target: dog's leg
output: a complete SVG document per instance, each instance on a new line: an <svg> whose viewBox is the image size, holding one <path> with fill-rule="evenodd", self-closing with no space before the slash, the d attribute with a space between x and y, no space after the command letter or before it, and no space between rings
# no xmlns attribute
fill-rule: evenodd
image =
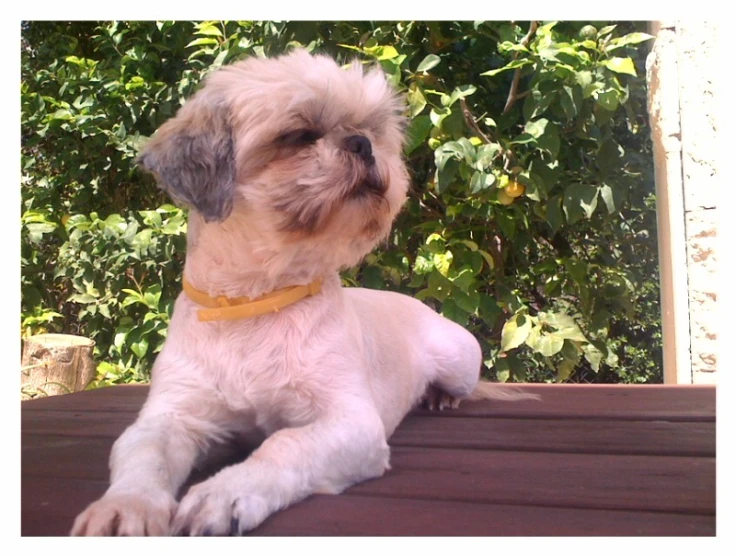
<svg viewBox="0 0 736 556"><path fill-rule="evenodd" d="M427 320L428 329L425 334L427 354L431 357L433 371L431 381L423 402L431 409L457 408L461 399L467 398L474 390L480 377L482 358L481 348L473 335L461 326L436 314L436 318Z"/></svg>
<svg viewBox="0 0 736 556"><path fill-rule="evenodd" d="M96 536L103 535L136 536L151 535L168 535L170 523L176 509L176 493L189 474L200 452L198 438L171 414L152 416L143 416L127 429L115 443L110 457L111 485L102 498L89 506L75 521L71 534Z"/></svg>
<svg viewBox="0 0 736 556"><path fill-rule="evenodd" d="M246 461L226 468L208 480L191 488L181 501L172 526L174 533L194 535L239 535L257 526L272 513L304 498L313 493L338 493L356 482L382 475L388 467L389 451L382 422L372 407L364 403L364 409L357 414L355 405L335 411L306 426L279 430L268 438Z"/></svg>

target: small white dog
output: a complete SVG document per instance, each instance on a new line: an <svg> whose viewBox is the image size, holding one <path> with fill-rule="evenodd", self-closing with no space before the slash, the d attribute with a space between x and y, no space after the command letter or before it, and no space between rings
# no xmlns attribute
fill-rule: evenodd
<svg viewBox="0 0 736 556"><path fill-rule="evenodd" d="M239 535L257 526L272 513L315 493L338 493L357 482L382 475L389 466L388 439L405 415L429 392L435 405L453 405L481 389L483 397L507 397L485 386L477 387L482 353L473 335L414 299L394 293L341 287L338 271L359 262L388 232L407 195L408 178L402 159L402 104L379 69L364 70L358 63L344 70L330 58L299 51L274 59L249 59L213 72L202 89L146 145L139 161L173 197L190 207L184 293L177 300L167 340L155 364L149 396L136 422L116 441L111 454L111 487L74 521L73 535ZM226 468L189 490L177 504L178 490L211 446L256 431L267 439L243 462Z"/></svg>

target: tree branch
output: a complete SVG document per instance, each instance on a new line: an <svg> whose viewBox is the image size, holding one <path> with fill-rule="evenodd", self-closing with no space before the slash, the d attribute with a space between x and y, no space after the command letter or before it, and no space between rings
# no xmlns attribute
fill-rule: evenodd
<svg viewBox="0 0 736 556"><path fill-rule="evenodd" d="M490 137L483 132L479 127L468 107L465 98L460 99L461 108L466 124L486 143L488 144L496 142L493 137Z"/></svg>
<svg viewBox="0 0 736 556"><path fill-rule="evenodd" d="M528 92L517 95L518 87L521 75L522 68L517 68L514 73L512 83L503 112L504 115L509 111L515 102L515 101L529 93ZM526 47L531 40L539 25L538 21L532 21L528 32L522 39L519 44ZM513 57L514 61L518 56L520 51L516 51Z"/></svg>

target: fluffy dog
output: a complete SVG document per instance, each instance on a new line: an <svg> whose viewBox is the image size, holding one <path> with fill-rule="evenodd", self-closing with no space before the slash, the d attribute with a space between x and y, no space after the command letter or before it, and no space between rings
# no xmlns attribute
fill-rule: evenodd
<svg viewBox="0 0 736 556"><path fill-rule="evenodd" d="M190 207L184 293L177 299L166 342L155 364L149 396L136 421L116 442L111 453L111 487L75 520L72 535L239 535L259 525L268 515L314 493L338 493L357 482L382 475L390 467L387 440L406 414L430 391L441 406L469 396L477 386L482 353L473 335L414 299L393 293L341 287L338 270L358 263L388 232L406 197L409 180L402 159L402 103L379 69L365 70L359 63L343 69L330 58L297 51L275 59L247 59L211 73L202 89L146 143L139 161L174 199ZM226 468L189 490L177 504L177 492L211 446L256 431L266 439L245 461Z"/></svg>

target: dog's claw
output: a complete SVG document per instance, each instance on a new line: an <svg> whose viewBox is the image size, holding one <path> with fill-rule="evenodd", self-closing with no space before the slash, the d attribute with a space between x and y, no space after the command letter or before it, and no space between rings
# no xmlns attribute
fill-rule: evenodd
<svg viewBox="0 0 736 556"><path fill-rule="evenodd" d="M446 409L457 409L460 404L460 399L450 395L434 385L429 385L422 400L422 406L431 411L442 411Z"/></svg>

